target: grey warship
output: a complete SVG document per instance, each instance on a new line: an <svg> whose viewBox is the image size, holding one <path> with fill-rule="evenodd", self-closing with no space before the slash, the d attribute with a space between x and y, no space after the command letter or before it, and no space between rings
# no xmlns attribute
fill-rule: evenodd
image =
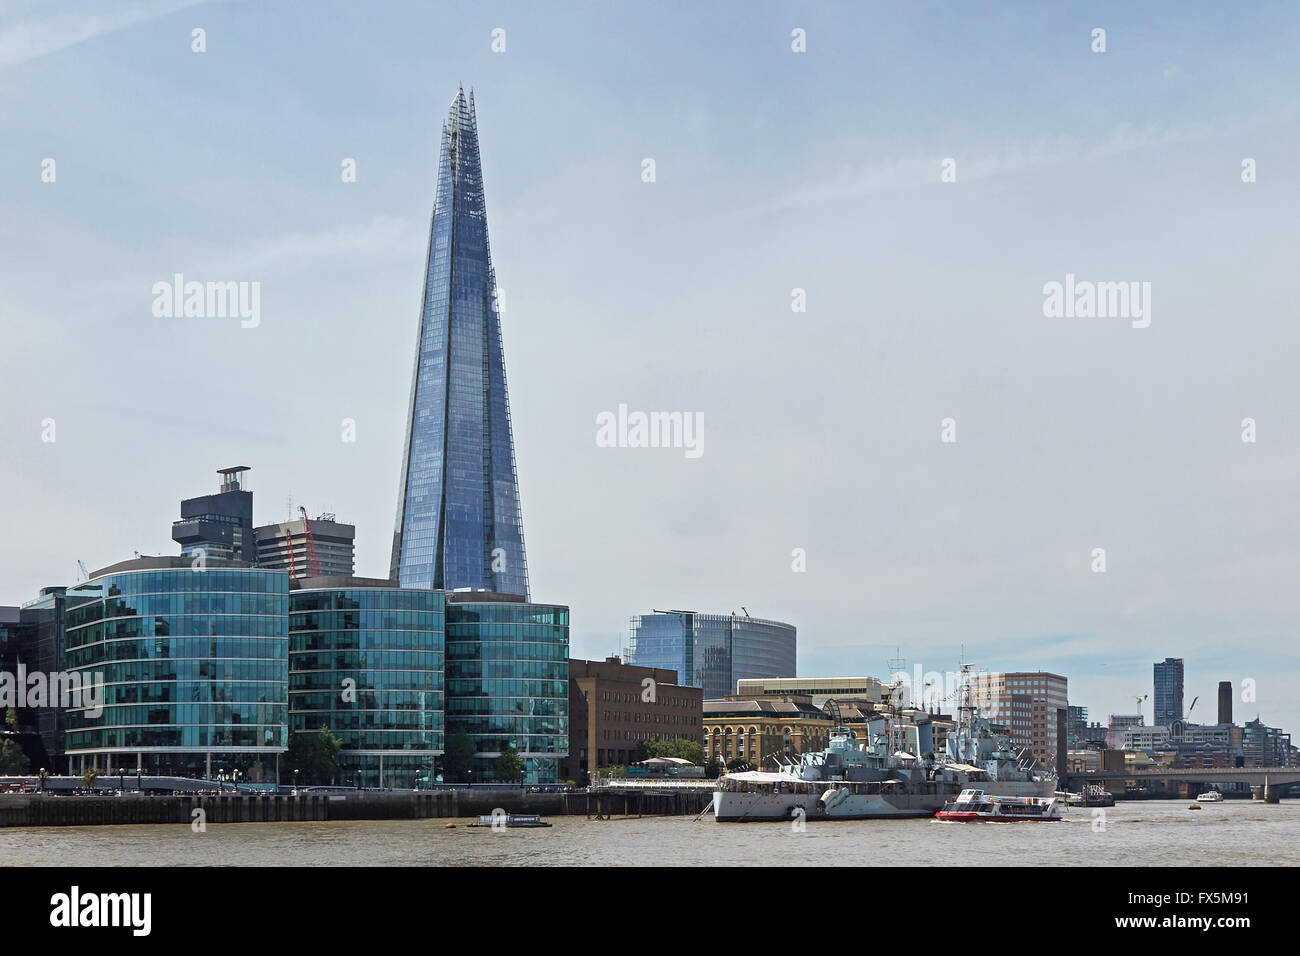
<svg viewBox="0 0 1300 956"><path fill-rule="evenodd" d="M832 700L827 704L835 723L826 750L778 759L776 771L748 771L721 776L714 793L713 812L719 822L801 819L861 819L929 817L973 784L990 796L1050 796L1056 791L1056 776L1040 767L1029 751L1016 752L1006 734L995 733L990 721L979 715L970 687L968 664L963 663L958 724L941 755L934 754L932 725L924 712L894 704L899 685L891 685L890 704L867 720L863 741L844 725Z"/></svg>

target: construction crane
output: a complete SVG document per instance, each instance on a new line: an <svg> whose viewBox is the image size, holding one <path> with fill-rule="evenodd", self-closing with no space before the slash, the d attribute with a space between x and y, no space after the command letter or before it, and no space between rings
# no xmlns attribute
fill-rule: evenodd
<svg viewBox="0 0 1300 956"><path fill-rule="evenodd" d="M304 528L308 567L311 576L318 576L319 572L314 547L314 541L306 509L300 505L299 510L301 516L304 523Z"/></svg>
<svg viewBox="0 0 1300 956"><path fill-rule="evenodd" d="M90 576L84 562L79 559L77 561L81 577L78 580L88 580Z"/></svg>
<svg viewBox="0 0 1300 956"><path fill-rule="evenodd" d="M288 562L288 571L291 581L297 581L295 554L295 548L291 532L286 534L286 555Z"/></svg>
<svg viewBox="0 0 1300 956"><path fill-rule="evenodd" d="M1187 711L1186 718L1190 718L1191 713L1199 699L1199 695L1193 698L1193 700Z"/></svg>
<svg viewBox="0 0 1300 956"><path fill-rule="evenodd" d="M1140 695L1135 695L1135 706L1138 716L1141 717L1143 713L1142 705L1149 695L1145 694Z"/></svg>

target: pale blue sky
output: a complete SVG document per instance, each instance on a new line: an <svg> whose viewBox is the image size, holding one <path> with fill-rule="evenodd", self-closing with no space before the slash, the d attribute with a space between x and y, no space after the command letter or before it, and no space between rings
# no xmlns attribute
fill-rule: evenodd
<svg viewBox="0 0 1300 956"><path fill-rule="evenodd" d="M627 617L652 607L739 608L799 625L801 673L882 673L895 648L928 670L954 668L961 646L981 668L1055 670L1071 678L1071 699L1102 719L1150 689L1153 660L1187 657L1187 696L1208 719L1217 680L1257 679L1259 702L1237 710L1296 730L1299 419L1296 248L1300 14L1293 5L1129 4L771 4L101 3L0 3L0 528L0 602L13 603L133 552L169 553L179 498L214 490L216 467L250 464L259 521L282 518L288 498L358 525L358 573L386 574L440 123L458 83L476 90L493 257L508 302L503 324L533 596L573 606L573 654L597 658L626 644ZM153 318L151 286L178 271L193 279L261 282L262 323ZM1152 282L1153 324L1043 318L1041 288L1065 277ZM706 454L596 447L595 416L618 407L703 413ZM939 442L939 421L956 418L958 443ZM1090 573L1092 548L1107 548L1108 573ZM1240 442L1240 421L1257 419L1259 442ZM1257 159L1258 183L1241 182L1242 157ZM343 158L357 159L358 183L339 181ZM1107 29L1107 53L1090 52L1092 28ZM807 289L808 312L791 313L792 288ZM339 441L342 418L357 420L358 442ZM939 182L944 157L957 159L957 183ZM807 549L808 573L791 573L794 547ZM807 30L807 53L790 51L792 28ZM642 158L657 160L657 183L640 181ZM206 29L207 52L190 52L192 28ZM492 28L506 29L506 53L490 52ZM44 158L56 159L57 182L40 181ZM44 418L56 420L57 441L40 441Z"/></svg>

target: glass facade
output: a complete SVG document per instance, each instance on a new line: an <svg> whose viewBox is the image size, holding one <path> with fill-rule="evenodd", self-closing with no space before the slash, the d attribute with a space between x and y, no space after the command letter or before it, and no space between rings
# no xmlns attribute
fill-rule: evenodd
<svg viewBox="0 0 1300 956"><path fill-rule="evenodd" d="M794 626L778 622L742 617L725 618L731 629L732 670L728 694L735 694L737 682L741 679L796 676L796 630Z"/></svg>
<svg viewBox="0 0 1300 956"><path fill-rule="evenodd" d="M689 611L669 611L637 616L631 619L632 664L676 670L683 685L702 688L705 699L716 699L735 693L739 679L796 677L796 627L781 622L731 615L702 614Z"/></svg>
<svg viewBox="0 0 1300 956"><path fill-rule="evenodd" d="M491 263L473 96L460 91L453 101L443 130L436 201L432 217L390 574L404 588L475 589L528 597L528 583L494 270Z"/></svg>
<svg viewBox="0 0 1300 956"><path fill-rule="evenodd" d="M1182 659L1166 658L1164 662L1158 662L1153 665L1154 682L1153 719L1154 726L1167 727L1174 721L1183 718L1184 674L1184 663Z"/></svg>
<svg viewBox="0 0 1300 956"><path fill-rule="evenodd" d="M74 773L86 767L224 779L234 775L244 782L274 781L277 755L287 746L288 574L251 568L192 568L186 560L174 559L181 566L107 573L66 591L64 660L68 671L104 675L104 709L98 717L83 706L66 711L66 749Z"/></svg>
<svg viewBox="0 0 1300 956"><path fill-rule="evenodd" d="M475 743L474 781L491 781L495 776L494 760L505 747L511 747L524 758L527 783L553 783L559 780L559 764L568 752L568 705L569 609L561 606L483 601L460 603L450 594L446 609L447 736L465 731Z"/></svg>
<svg viewBox="0 0 1300 956"><path fill-rule="evenodd" d="M444 597L443 592L376 587L297 589L290 594L289 649L290 733L315 733L325 724L344 745L338 756L341 784L406 788L428 787L436 755L443 751L444 684ZM347 680L354 682L347 694Z"/></svg>
<svg viewBox="0 0 1300 956"><path fill-rule="evenodd" d="M49 587L42 590L39 598L24 605L20 612L20 619L28 629L28 640L21 656L27 668L48 674L67 671L64 653L64 638L66 599L66 587ZM30 722L39 734L44 765L61 773L68 768L64 755L65 739L65 711L58 707L41 707L20 715L21 719Z"/></svg>

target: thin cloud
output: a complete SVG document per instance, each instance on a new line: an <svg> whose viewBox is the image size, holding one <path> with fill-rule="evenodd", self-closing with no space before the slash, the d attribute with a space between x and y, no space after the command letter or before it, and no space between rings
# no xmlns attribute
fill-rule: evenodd
<svg viewBox="0 0 1300 956"><path fill-rule="evenodd" d="M119 2L107 8L86 4L71 10L60 4L58 12L51 13L52 3L2 3L4 25L0 30L0 71L37 58L66 49L105 34L112 33L202 3L206 0L137 0L137 2Z"/></svg>
<svg viewBox="0 0 1300 956"><path fill-rule="evenodd" d="M1046 167L1057 167L1080 162L1085 164L1149 150L1196 143L1231 133L1223 124L1198 123L1172 128L1155 125L1139 129L1127 124L1116 127L1101 137L1078 138L1073 136L1062 136L1015 143L1002 147L977 146L949 153L958 159L959 182L980 181ZM778 208L849 199L938 181L941 157L938 153L914 153L853 168L841 168L839 173L820 177L775 201ZM1249 128L1252 121L1239 125Z"/></svg>

